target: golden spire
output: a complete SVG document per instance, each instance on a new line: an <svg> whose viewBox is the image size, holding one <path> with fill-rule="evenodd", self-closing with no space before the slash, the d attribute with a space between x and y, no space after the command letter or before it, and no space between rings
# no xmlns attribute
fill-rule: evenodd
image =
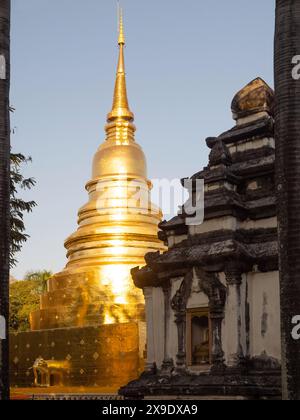
<svg viewBox="0 0 300 420"><path fill-rule="evenodd" d="M119 4L119 37L118 44L121 45L121 44L125 45L124 25L123 22L123 9L122 9Z"/></svg>
<svg viewBox="0 0 300 420"><path fill-rule="evenodd" d="M112 109L107 118L108 122L111 122L117 119L133 121L134 115L130 110L127 96L126 81L125 71L124 54L125 38L124 34L123 13L122 9L119 6L119 36L118 40L119 50L119 57L117 71L114 93L113 104Z"/></svg>

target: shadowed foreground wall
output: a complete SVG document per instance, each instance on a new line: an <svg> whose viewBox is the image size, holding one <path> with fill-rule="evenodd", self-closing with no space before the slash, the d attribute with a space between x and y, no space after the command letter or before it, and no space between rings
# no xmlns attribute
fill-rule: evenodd
<svg viewBox="0 0 300 420"><path fill-rule="evenodd" d="M139 355L139 323L134 323L104 325L97 327L89 327L48 330L11 334L10 339L11 350L10 355L10 374L12 387L33 387L34 377L32 367L37 358L41 357L47 360L69 361L70 369L66 374L63 384L67 386L102 387L115 387L116 390L129 381L138 377L142 362Z"/></svg>

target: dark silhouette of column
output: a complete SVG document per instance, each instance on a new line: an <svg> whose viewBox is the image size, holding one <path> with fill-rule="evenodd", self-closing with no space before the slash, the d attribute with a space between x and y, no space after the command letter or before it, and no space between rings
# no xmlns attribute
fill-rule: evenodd
<svg viewBox="0 0 300 420"><path fill-rule="evenodd" d="M280 286L281 296L282 347L283 399L300 400L300 340L296 340L292 337L293 317L300 314L300 72L296 67L300 60L300 0L276 0L276 9L275 54L275 82L276 104L275 118L276 126L276 183L278 203L279 235Z"/></svg>

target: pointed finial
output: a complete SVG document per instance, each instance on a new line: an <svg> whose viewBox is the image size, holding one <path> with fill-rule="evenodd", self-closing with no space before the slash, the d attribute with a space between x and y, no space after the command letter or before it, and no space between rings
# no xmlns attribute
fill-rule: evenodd
<svg viewBox="0 0 300 420"><path fill-rule="evenodd" d="M118 42L119 46L119 57L117 69L117 76L116 78L114 94L112 110L108 115L108 123L118 118L128 121L133 121L134 117L133 113L130 110L128 102L126 84L125 70L124 57L124 50L125 40L123 24L123 14L118 1L119 21L119 38Z"/></svg>
<svg viewBox="0 0 300 420"><path fill-rule="evenodd" d="M121 45L125 45L124 25L123 22L123 10L120 5L120 2L118 2L118 6L119 24L119 35L118 44Z"/></svg>

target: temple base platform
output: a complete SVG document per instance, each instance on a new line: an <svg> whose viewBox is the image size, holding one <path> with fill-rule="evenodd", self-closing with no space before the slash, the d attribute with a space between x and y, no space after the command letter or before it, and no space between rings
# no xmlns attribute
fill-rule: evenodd
<svg viewBox="0 0 300 420"><path fill-rule="evenodd" d="M19 393L23 389L30 389L29 395L38 393L51 394L54 392L65 393L68 388L70 393L85 393L85 389L90 395L93 388L97 392L107 390L111 393L117 394L119 388L138 377L142 371L144 362L143 357L145 338L145 326L143 322L133 322L124 324L109 324L92 327L66 328L16 333L10 334L10 378L13 394ZM37 360L42 360L41 368L35 371L34 366Z"/></svg>

